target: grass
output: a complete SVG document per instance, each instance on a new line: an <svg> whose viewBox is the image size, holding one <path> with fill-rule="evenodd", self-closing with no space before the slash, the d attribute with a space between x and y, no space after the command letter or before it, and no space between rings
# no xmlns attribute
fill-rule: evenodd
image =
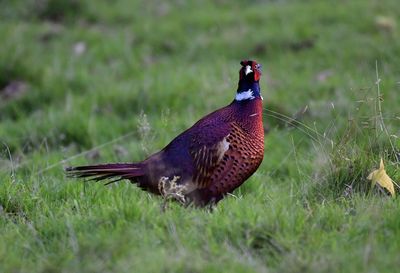
<svg viewBox="0 0 400 273"><path fill-rule="evenodd" d="M399 163L400 45L398 1L342 1L333 6L325 1L257 1L149 2L44 0L0 2L0 34L2 41L0 54L0 272L7 272L272 272L394 272L400 265L398 255L400 248L400 204L398 198L389 198L382 189L370 190L366 176L378 166L380 157L384 158L388 174L396 181L400 181ZM248 182L219 204L213 212L171 204L165 212L161 212L162 200L141 191L131 184L122 182L108 187L67 180L62 172L62 166L97 162L138 161L163 147L176 135L207 113L230 102L235 92L239 60L253 57L265 66L261 84L269 133L266 137L265 161Z"/></svg>

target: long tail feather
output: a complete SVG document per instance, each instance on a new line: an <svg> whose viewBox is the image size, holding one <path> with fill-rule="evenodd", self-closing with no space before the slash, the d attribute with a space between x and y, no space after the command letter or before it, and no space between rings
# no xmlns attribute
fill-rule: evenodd
<svg viewBox="0 0 400 273"><path fill-rule="evenodd" d="M114 163L116 164L111 164L91 165L85 166L69 167L65 169L68 178L88 178L88 180L99 181L108 179L112 179L107 184L113 183L123 179L132 179L144 175L143 166L139 163Z"/></svg>

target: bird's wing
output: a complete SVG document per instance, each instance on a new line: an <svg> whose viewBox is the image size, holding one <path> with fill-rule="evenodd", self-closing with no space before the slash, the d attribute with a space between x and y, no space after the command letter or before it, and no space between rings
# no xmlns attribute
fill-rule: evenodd
<svg viewBox="0 0 400 273"><path fill-rule="evenodd" d="M211 177L219 164L230 147L227 139L231 131L231 127L229 123L223 124L209 124L203 127L201 131L193 136L189 150L191 156L193 160L194 169L193 178L193 182L197 188L206 188L211 181Z"/></svg>

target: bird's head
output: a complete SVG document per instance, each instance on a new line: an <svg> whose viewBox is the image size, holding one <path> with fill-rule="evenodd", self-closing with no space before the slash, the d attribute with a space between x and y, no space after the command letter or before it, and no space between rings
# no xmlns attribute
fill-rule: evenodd
<svg viewBox="0 0 400 273"><path fill-rule="evenodd" d="M262 98L260 91L259 82L261 75L261 65L254 61L248 60L244 60L240 62L242 66L239 72L239 80L237 92L235 99L237 101L245 101L252 100L256 98Z"/></svg>
<svg viewBox="0 0 400 273"><path fill-rule="evenodd" d="M244 60L239 63L243 66L242 67L239 72L239 75L240 81L246 81L250 83L253 82L257 82L260 80L261 74L261 65L256 62L257 61L248 60Z"/></svg>

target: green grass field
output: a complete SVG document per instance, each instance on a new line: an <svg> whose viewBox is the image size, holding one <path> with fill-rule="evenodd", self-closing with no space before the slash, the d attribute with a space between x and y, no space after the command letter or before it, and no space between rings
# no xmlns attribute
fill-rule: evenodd
<svg viewBox="0 0 400 273"><path fill-rule="evenodd" d="M311 1L163 1L137 1L20 0L0 2L0 272L397 272L400 266L400 203L398 198L390 198L382 188L371 188L367 176L384 159L388 175L400 183L400 8L397 0ZM231 102L236 92L240 59L253 58L263 64L262 92L267 127L265 159L258 171L240 188L224 200L212 211L182 207L172 202L165 212L161 212L162 200L124 182L105 187L100 184L65 179L64 166L90 163L138 161L165 146L175 136L206 114Z"/></svg>

